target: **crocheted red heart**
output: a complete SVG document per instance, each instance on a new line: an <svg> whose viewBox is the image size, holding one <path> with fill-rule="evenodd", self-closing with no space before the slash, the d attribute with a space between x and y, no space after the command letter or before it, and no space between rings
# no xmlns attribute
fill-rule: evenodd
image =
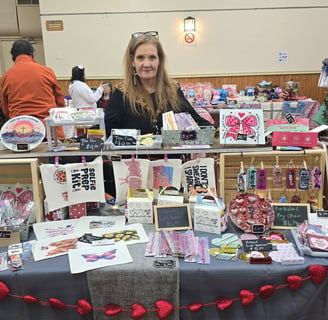
<svg viewBox="0 0 328 320"><path fill-rule="evenodd" d="M195 312L200 310L203 306L203 304L198 302L194 303L192 303L188 305L188 309L192 312Z"/></svg>
<svg viewBox="0 0 328 320"><path fill-rule="evenodd" d="M132 318L137 320L142 318L147 312L147 311L144 306L138 303L134 303L132 306L132 311L131 316Z"/></svg>
<svg viewBox="0 0 328 320"><path fill-rule="evenodd" d="M298 276L292 275L287 277L287 281L288 285L291 290L295 290L299 289L302 285L303 284L303 280L302 278Z"/></svg>
<svg viewBox="0 0 328 320"><path fill-rule="evenodd" d="M119 305L115 304L109 304L105 306L105 315L110 316L115 315L121 312L122 310L122 309Z"/></svg>
<svg viewBox="0 0 328 320"><path fill-rule="evenodd" d="M312 282L315 284L319 284L324 281L325 278L327 273L327 268L323 266L319 265L313 265L309 267L309 272L312 278Z"/></svg>
<svg viewBox="0 0 328 320"><path fill-rule="evenodd" d="M62 310L66 308L66 306L63 302L58 299L54 298L50 298L49 301L50 306L54 309L58 310Z"/></svg>
<svg viewBox="0 0 328 320"><path fill-rule="evenodd" d="M275 292L276 288L274 286L270 285L264 285L266 286L262 286L259 291L259 296L263 299L265 299L269 297Z"/></svg>
<svg viewBox="0 0 328 320"><path fill-rule="evenodd" d="M165 300L157 300L155 304L158 310L157 314L159 319L164 319L168 317L173 311L174 309L173 305L169 302Z"/></svg>
<svg viewBox="0 0 328 320"><path fill-rule="evenodd" d="M8 287L7 286L7 285L2 282L0 282L0 300L3 299L8 296L10 292Z"/></svg>
<svg viewBox="0 0 328 320"><path fill-rule="evenodd" d="M83 299L80 299L77 304L77 310L76 308L77 313L81 315L85 315L92 311L92 307L90 303L87 301Z"/></svg>
<svg viewBox="0 0 328 320"><path fill-rule="evenodd" d="M241 303L245 306L247 306L251 304L255 299L255 294L252 292L248 290L241 290L240 293Z"/></svg>
<svg viewBox="0 0 328 320"><path fill-rule="evenodd" d="M217 298L215 302L218 309L223 310L229 307L230 307L233 302L232 299L225 297L221 297Z"/></svg>
<svg viewBox="0 0 328 320"><path fill-rule="evenodd" d="M23 298L23 301L26 303L30 304L34 304L39 303L39 299L33 296L27 295L26 294Z"/></svg>

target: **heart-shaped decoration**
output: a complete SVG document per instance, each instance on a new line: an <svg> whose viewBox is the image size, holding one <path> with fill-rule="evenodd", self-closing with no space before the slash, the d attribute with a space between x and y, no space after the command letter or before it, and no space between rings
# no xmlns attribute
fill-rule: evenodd
<svg viewBox="0 0 328 320"><path fill-rule="evenodd" d="M251 304L255 299L255 294L252 292L248 290L241 290L240 293L241 303L245 306L247 306Z"/></svg>
<svg viewBox="0 0 328 320"><path fill-rule="evenodd" d="M264 285L266 286L262 286L259 291L259 296L263 299L265 299L269 297L275 292L276 288L274 286L270 285Z"/></svg>
<svg viewBox="0 0 328 320"><path fill-rule="evenodd" d="M132 318L137 320L142 318L147 312L146 308L142 305L138 303L134 303L132 306L132 312L131 314Z"/></svg>
<svg viewBox="0 0 328 320"><path fill-rule="evenodd" d="M121 312L122 310L122 309L119 305L115 304L107 304L105 307L105 315L110 316L115 315Z"/></svg>
<svg viewBox="0 0 328 320"><path fill-rule="evenodd" d="M0 282L0 300L3 299L8 296L10 292L8 286L2 282Z"/></svg>
<svg viewBox="0 0 328 320"><path fill-rule="evenodd" d="M245 113L239 112L238 111L238 115L240 119L244 117L245 115Z"/></svg>
<svg viewBox="0 0 328 320"><path fill-rule="evenodd" d="M86 300L82 299L80 299L77 304L77 310L76 308L77 313L81 315L85 315L92 311L92 307L90 303Z"/></svg>
<svg viewBox="0 0 328 320"><path fill-rule="evenodd" d="M291 290L295 290L299 289L302 285L303 284L303 280L302 278L298 276L292 275L287 277L287 281L288 285Z"/></svg>
<svg viewBox="0 0 328 320"><path fill-rule="evenodd" d="M225 297L221 297L217 298L215 302L218 309L222 310L226 309L231 306L233 302L232 299Z"/></svg>
<svg viewBox="0 0 328 320"><path fill-rule="evenodd" d="M203 306L203 304L198 302L194 303L192 303L188 305L188 309L192 312L196 312L200 310Z"/></svg>
<svg viewBox="0 0 328 320"><path fill-rule="evenodd" d="M173 305L169 302L165 300L157 300L155 304L158 310L157 313L159 319L164 319L168 317L173 311L174 309Z"/></svg>
<svg viewBox="0 0 328 320"><path fill-rule="evenodd" d="M312 278L312 282L315 284L319 284L325 280L327 272L327 268L323 266L319 265L313 265L309 267L309 272Z"/></svg>
<svg viewBox="0 0 328 320"><path fill-rule="evenodd" d="M34 304L39 303L39 299L33 296L27 295L26 294L23 298L23 301L26 303L30 304Z"/></svg>
<svg viewBox="0 0 328 320"><path fill-rule="evenodd" d="M21 193L23 190L23 188L16 188L16 193L17 195Z"/></svg>
<svg viewBox="0 0 328 320"><path fill-rule="evenodd" d="M58 310L62 310L66 308L66 306L63 302L58 299L54 298L50 298L49 301L50 306L54 309Z"/></svg>

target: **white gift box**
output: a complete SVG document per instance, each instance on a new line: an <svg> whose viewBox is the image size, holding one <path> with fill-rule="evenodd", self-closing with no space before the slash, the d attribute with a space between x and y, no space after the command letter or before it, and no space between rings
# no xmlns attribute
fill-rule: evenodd
<svg viewBox="0 0 328 320"><path fill-rule="evenodd" d="M157 204L160 205L180 204L183 204L184 200L183 194L176 188L174 187L167 187L165 188L164 188L159 192Z"/></svg>
<svg viewBox="0 0 328 320"><path fill-rule="evenodd" d="M203 197L199 195L197 197L197 202L194 207L194 230L217 234L221 234L221 217L224 209L218 202L216 198L209 196Z"/></svg>
<svg viewBox="0 0 328 320"><path fill-rule="evenodd" d="M148 189L128 189L127 210L127 217L129 223L153 223L153 198L151 194Z"/></svg>

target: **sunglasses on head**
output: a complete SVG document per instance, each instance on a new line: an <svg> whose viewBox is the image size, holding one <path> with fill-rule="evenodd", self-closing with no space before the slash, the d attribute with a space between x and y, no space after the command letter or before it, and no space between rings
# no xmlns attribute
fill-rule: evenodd
<svg viewBox="0 0 328 320"><path fill-rule="evenodd" d="M136 32L131 35L131 38L135 38L146 35L153 36L157 38L159 38L159 36L158 31L147 31L145 32Z"/></svg>

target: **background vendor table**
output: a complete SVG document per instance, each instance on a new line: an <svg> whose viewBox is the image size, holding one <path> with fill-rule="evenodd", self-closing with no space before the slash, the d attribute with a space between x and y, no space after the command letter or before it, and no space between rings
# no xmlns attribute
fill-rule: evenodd
<svg viewBox="0 0 328 320"><path fill-rule="evenodd" d="M163 280L163 274L156 272L146 272L154 258L142 256L145 249L145 244L139 244L128 247L134 259L133 264L110 267L79 274L71 275L69 269L68 256L62 256L37 262L31 261L27 262L24 270L18 272L4 271L0 272L0 281L4 282L9 288L12 295L32 295L46 302L50 298L58 298L66 304L75 305L79 299L85 299L91 302L94 308L104 308L106 303L115 303L128 310L134 302L144 303L148 306L160 298L169 300L175 307L182 306L187 306L191 303L199 302L204 304L213 302L219 297L239 298L239 292L244 289L257 293L262 285L277 285L286 284L286 276L295 275L303 277L307 276L309 266L315 264L328 265L328 258L321 258L305 257L306 263L301 265L282 265L276 262L270 265L252 265L242 261L231 262L218 260L211 256L211 265L204 265L193 263L186 263L180 258L177 264L176 278L170 278L173 274L167 273L166 289L175 282L176 286L170 295L163 286L163 292L159 289ZM214 319L235 320L263 319L270 320L282 319L313 320L324 320L328 318L328 277L324 282L318 285L313 284L311 280L304 281L300 289L293 291L287 288L277 290L271 297L264 299L257 297L251 305L243 306L239 301L235 301L228 309L220 311L213 305L204 307L197 312L192 312L185 308L180 310L180 320L210 320ZM100 311L84 316L79 316L74 308L68 308L64 310L54 310L48 306L25 304L21 298L7 297L0 301L0 315L4 315L8 319L41 319L54 320L58 319L73 320L78 319L97 320L108 319ZM90 286L92 280L98 279L101 271L104 281L96 282L100 287L97 295ZM153 288L153 294L146 296L141 292L152 292L150 288L146 289L141 284L159 284ZM115 279L120 269L123 273L129 271L132 277ZM124 312L119 315L110 319L129 319L130 314ZM157 319L156 313L149 312L142 319ZM179 319L179 311L175 310L168 320ZM211 240L216 235L205 233L196 233L202 236L209 236ZM287 237L292 240L290 231L285 231ZM228 232L239 232L230 226ZM144 274L144 279L140 282L140 274ZM134 281L134 274L138 276L139 280ZM139 292L136 294L136 284ZM1 251L7 250L2 246Z"/></svg>

